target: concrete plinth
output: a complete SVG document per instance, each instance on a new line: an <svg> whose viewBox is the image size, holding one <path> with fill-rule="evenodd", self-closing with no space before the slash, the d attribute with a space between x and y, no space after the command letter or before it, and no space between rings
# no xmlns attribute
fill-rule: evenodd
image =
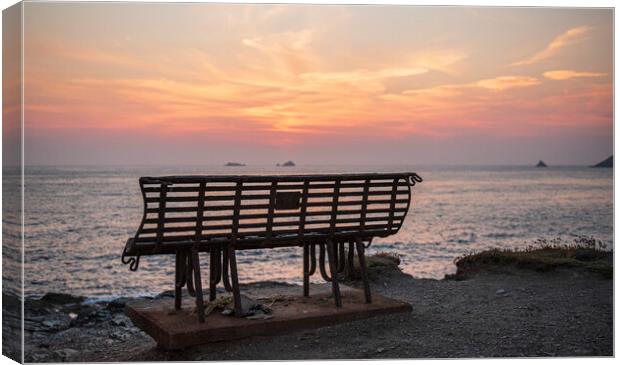
<svg viewBox="0 0 620 365"><path fill-rule="evenodd" d="M261 296L259 291L252 292L250 296L260 303L269 305L273 310L272 319L254 320L224 316L216 310L207 316L205 323L199 323L194 308L194 301L191 297L183 299L183 309L174 311L174 299L142 300L126 304L125 312L135 325L154 338L159 345L166 349L177 349L200 344L219 341L227 341L259 335L278 335L295 331L320 327L394 313L409 312L413 309L408 303L384 297L373 292L371 305L364 303L363 291L342 286L342 308L336 308L330 294L325 290L313 291L314 294L307 298L300 295L277 296L270 292L268 296Z"/></svg>

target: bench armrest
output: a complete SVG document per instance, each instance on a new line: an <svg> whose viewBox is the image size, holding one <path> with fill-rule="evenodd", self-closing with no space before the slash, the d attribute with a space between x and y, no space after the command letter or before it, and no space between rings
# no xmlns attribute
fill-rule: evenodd
<svg viewBox="0 0 620 365"><path fill-rule="evenodd" d="M138 269L140 258L140 254L131 253L134 245L134 238L127 239L127 241L122 253L121 260L123 264L128 265L131 271L135 271ZM130 256L132 257L125 257Z"/></svg>
<svg viewBox="0 0 620 365"><path fill-rule="evenodd" d="M415 186L417 182L418 183L422 182L423 180L419 175L415 173L411 173L407 178L408 178L408 182L410 186Z"/></svg>

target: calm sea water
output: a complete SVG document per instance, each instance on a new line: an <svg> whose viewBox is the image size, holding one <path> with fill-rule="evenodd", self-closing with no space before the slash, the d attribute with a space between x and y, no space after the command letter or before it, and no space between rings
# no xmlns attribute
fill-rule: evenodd
<svg viewBox="0 0 620 365"><path fill-rule="evenodd" d="M137 178L144 175L198 174L322 173L414 171L424 177L424 182L415 186L412 207L401 230L397 235L375 241L369 252L386 251L401 254L403 270L417 277L440 278L454 271L453 258L465 253L496 247L504 248L525 246L537 239L561 237L570 241L577 235L592 236L613 247L613 170L578 167L554 167L546 169L522 167L308 166L290 168L268 167L208 167L132 167L112 168L90 167L30 167L26 169L25 196L25 287L26 295L38 296L50 291L65 292L93 297L152 294L173 288L173 257L144 257L138 272L131 272L120 261L120 254L127 238L133 235L141 220L142 204ZM297 283L301 282L301 253L299 249L281 249L238 253L241 281L279 280ZM7 228L17 227L18 219L5 214L4 223Z"/></svg>

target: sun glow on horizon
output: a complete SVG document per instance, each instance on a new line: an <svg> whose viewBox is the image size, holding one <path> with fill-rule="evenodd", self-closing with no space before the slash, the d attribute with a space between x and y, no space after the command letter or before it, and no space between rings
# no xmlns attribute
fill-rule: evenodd
<svg viewBox="0 0 620 365"><path fill-rule="evenodd" d="M240 144L262 150L269 147L293 149L342 141L388 145L422 137L438 141L472 135L501 139L538 138L555 133L567 136L611 137L612 113L611 12L594 10L548 10L567 16L550 18L536 9L475 9L380 6L375 7L287 5L158 4L26 4L25 61L26 116L33 140L49 134L62 141L62 133L94 139L117 135L164 140L178 147L195 137L216 143ZM32 157L45 152L34 149Z"/></svg>

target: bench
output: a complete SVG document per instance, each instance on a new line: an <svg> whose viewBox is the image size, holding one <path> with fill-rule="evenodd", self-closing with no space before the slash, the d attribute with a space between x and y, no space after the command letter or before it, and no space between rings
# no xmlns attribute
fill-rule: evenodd
<svg viewBox="0 0 620 365"><path fill-rule="evenodd" d="M176 255L175 280L175 309L181 309L182 288L186 287L189 294L195 298L199 321L204 323L204 306L199 253L209 253L209 300L216 300L216 287L221 281L227 291L232 292L235 316L242 316L236 253L239 250L303 247L303 295L309 297L309 280L318 267L322 278L331 283L335 306L342 307L337 275L345 270L353 271L356 250L366 303L371 302L364 252L375 237L385 237L396 233L401 227L411 203L411 187L422 180L416 173L334 174L324 175L184 176L144 177L139 179L144 205L142 220L134 237L128 239L123 250L121 259L133 272L138 269L141 256L156 255ZM318 266L316 256L317 246L319 253ZM329 274L326 268L326 255Z"/></svg>

